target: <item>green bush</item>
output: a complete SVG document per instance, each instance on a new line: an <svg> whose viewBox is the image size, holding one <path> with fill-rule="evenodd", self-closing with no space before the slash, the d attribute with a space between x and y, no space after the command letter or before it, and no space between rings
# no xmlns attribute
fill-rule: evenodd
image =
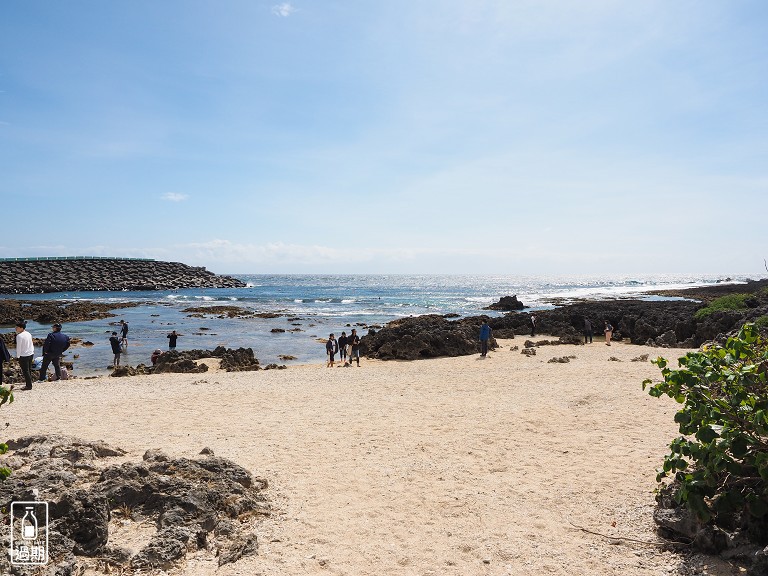
<svg viewBox="0 0 768 576"><path fill-rule="evenodd" d="M763 330L764 330L768 329L768 315L764 315L759 317L755 320L755 325L759 328Z"/></svg>
<svg viewBox="0 0 768 576"><path fill-rule="evenodd" d="M729 338L724 346L714 346L706 350L688 354L679 360L679 370L669 369L665 359L659 358L653 362L662 370L663 381L644 380L643 386L654 397L667 395L683 405L674 418L682 435L672 441L657 480L672 476L680 483L675 497L678 503L684 504L705 521L720 513L728 514L746 510L754 517L761 518L768 512L768 342L760 336L754 324L746 324L735 337Z"/></svg>
<svg viewBox="0 0 768 576"><path fill-rule="evenodd" d="M717 311L728 310L742 310L748 308L746 302L750 295L748 294L731 294L716 299L712 301L705 307L700 309L694 314L694 318L701 319Z"/></svg>
<svg viewBox="0 0 768 576"><path fill-rule="evenodd" d="M4 386L0 386L0 407L4 404L13 402L13 395L11 389L5 388ZM0 481L5 480L11 474L11 470L6 467L0 467ZM7 453L8 448L7 444L3 443L0 443L0 455Z"/></svg>

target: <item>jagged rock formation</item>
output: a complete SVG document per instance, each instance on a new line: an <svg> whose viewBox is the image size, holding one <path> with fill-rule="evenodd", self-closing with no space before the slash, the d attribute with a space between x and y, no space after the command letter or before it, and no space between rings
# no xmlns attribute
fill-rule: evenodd
<svg viewBox="0 0 768 576"><path fill-rule="evenodd" d="M11 294L42 293L73 291L165 290L187 288L216 288L245 287L244 283L234 278L214 274L201 267L193 267L177 262L165 262L152 260L107 258L99 259L84 258L74 259L29 260L0 260L0 293Z"/></svg>
<svg viewBox="0 0 768 576"><path fill-rule="evenodd" d="M197 361L206 358L220 358L220 368L229 372L254 371L263 369L278 368L278 366L269 366L262 368L251 348L245 348L231 349L220 346L212 351L196 349L185 351L172 350L161 354L157 360L157 364L153 366L148 366L141 364L135 367L127 366L120 366L112 372L111 376L120 377L151 374L174 373L203 373L208 371L209 367L204 363L198 363Z"/></svg>
<svg viewBox="0 0 768 576"><path fill-rule="evenodd" d="M56 323L78 322L108 318L116 316L111 310L127 308L138 306L139 302L111 303L97 303L85 301L66 301L1 299L0 304L0 324L13 326L17 320L33 320L41 324L48 325ZM5 343L10 344L15 338L15 333L11 332Z"/></svg>
<svg viewBox="0 0 768 576"><path fill-rule="evenodd" d="M586 318L590 320L595 335L602 335L604 320L614 326L613 339L619 341L628 339L631 343L669 348L695 348L706 342L720 339L746 322L768 320L768 280L738 284L695 288L688 291L675 291L674 296L686 296L694 300L656 301L642 300L617 300L582 302L536 312L538 332L558 337L558 341L548 343L579 344L583 342L582 332ZM513 338L517 335L530 334L529 314L524 312L510 312L501 317L478 316L449 321L447 316L431 315L397 320L389 323L379 331L372 331L362 338L362 353L381 359L412 359L473 354L479 351L478 332L483 319L487 320L496 338ZM694 314L716 298L731 294L746 294L745 308L737 310L722 310L697 318ZM531 347L540 346L543 342L531 343Z"/></svg>
<svg viewBox="0 0 768 576"><path fill-rule="evenodd" d="M125 451L100 442L88 442L60 435L25 437L8 443L10 450L0 463L13 469L12 475L0 485L0 507L9 510L11 502L39 500L49 502L49 564L33 573L48 576L68 576L81 573L85 567L95 569L97 565L116 567L118 572L168 570L183 559L188 551L205 550L222 565L257 552L256 528L259 521L270 513L270 507L263 493L268 484L236 464L204 450L207 456L199 459L173 458L158 450L147 450L141 462L110 463L108 459L125 455ZM113 533L117 521L125 531L132 524L154 525L155 531L148 543L135 550ZM10 565L8 554L0 554L0 573L21 576L31 573L24 567ZM2 531L0 541L5 551L10 548L9 533Z"/></svg>
<svg viewBox="0 0 768 576"><path fill-rule="evenodd" d="M490 305L484 308L485 310L512 311L521 310L525 308L524 304L518 300L516 295L512 296L504 296L500 298L498 302Z"/></svg>
<svg viewBox="0 0 768 576"><path fill-rule="evenodd" d="M396 320L389 323L379 331L371 330L361 340L361 353L373 358L410 360L443 356L458 356L480 352L479 331L482 321L490 318L482 316L451 321L440 315L425 315L416 317ZM488 349L494 349L498 347L495 339L491 338Z"/></svg>

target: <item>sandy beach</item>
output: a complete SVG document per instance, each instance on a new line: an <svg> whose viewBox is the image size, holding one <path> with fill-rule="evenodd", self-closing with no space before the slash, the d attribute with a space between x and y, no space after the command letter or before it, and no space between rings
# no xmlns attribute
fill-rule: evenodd
<svg viewBox="0 0 768 576"><path fill-rule="evenodd" d="M148 448L160 448L172 456L196 457L204 446L270 481L267 493L274 513L259 526L259 554L218 569L215 558L205 552L195 552L172 574L243 574L426 575L457 574L655 575L675 572L681 558L654 546L590 534L577 526L609 536L656 542L652 518L655 473L676 430L672 400L651 398L640 388L644 378L660 376L651 362L631 362L641 354L677 359L685 350L663 350L625 344L539 347L534 358L509 349L525 339L505 340L485 359L474 356L407 362L362 361L361 367L327 369L324 365L291 366L288 370L108 378L37 384L32 392L17 392L15 402L1 411L8 439L35 433L63 433L89 440L100 439L129 451L129 458L137 461ZM576 355L569 363L548 363L549 358ZM154 528L144 525L146 537Z"/></svg>

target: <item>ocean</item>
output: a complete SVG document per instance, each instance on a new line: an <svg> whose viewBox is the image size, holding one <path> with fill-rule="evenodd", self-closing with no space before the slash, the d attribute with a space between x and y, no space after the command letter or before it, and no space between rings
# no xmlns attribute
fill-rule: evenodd
<svg viewBox="0 0 768 576"><path fill-rule="evenodd" d="M551 308L554 302L568 302L580 299L637 298L660 299L647 293L654 290L702 286L722 282L744 282L748 277L741 275L684 275L535 277L474 275L234 275L248 284L246 288L228 289L191 289L168 291L79 292L5 296L9 298L71 301L86 300L97 302L137 302L137 307L115 310L115 318L65 324L62 332L95 343L92 347L72 347L64 359L74 361L74 373L79 376L106 374L112 357L108 339L112 330L120 331L115 324L122 319L129 323L129 345L122 364L149 364L152 350L168 348L167 334L173 329L180 333L177 349L212 349L220 345L231 348L250 347L262 364L321 363L325 361L324 339L332 332L337 335L356 326L362 336L369 326L381 326L394 319L425 314L457 314L462 317L486 313L493 316L502 314L481 309L506 295L514 295L532 310ZM214 315L190 317L187 307L233 305L252 312L281 314L275 318L220 318ZM44 338L51 327L30 321L27 328L35 338ZM282 361L281 355L292 355L296 360Z"/></svg>

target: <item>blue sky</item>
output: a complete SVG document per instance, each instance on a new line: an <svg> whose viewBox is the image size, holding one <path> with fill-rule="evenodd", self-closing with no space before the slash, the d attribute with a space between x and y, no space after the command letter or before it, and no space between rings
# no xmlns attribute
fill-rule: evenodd
<svg viewBox="0 0 768 576"><path fill-rule="evenodd" d="M0 257L70 255L149 257L205 266L218 273L474 273L515 274L764 273L763 258L768 256L768 3L761 1L525 1L505 0L333 1L185 0L77 1L6 0L0 4L0 194L5 225Z"/></svg>

